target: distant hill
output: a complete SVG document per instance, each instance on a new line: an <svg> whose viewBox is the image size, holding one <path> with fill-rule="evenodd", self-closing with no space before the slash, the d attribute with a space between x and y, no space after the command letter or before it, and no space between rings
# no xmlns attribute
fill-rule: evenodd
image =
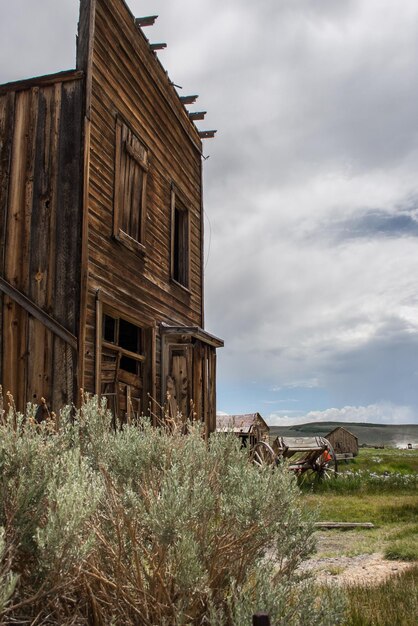
<svg viewBox="0 0 418 626"><path fill-rule="evenodd" d="M303 436L311 436L315 435L324 436L338 426L342 426L357 436L360 444L394 446L399 446L406 447L407 443L411 443L415 446L418 446L418 424L398 425L388 425L364 423L336 422L317 422L285 427L275 426L270 426L270 436L275 437L279 435L292 437Z"/></svg>

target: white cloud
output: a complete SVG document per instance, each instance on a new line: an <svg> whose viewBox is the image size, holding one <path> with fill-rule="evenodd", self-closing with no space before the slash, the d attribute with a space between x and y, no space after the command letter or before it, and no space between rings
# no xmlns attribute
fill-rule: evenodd
<svg viewBox="0 0 418 626"><path fill-rule="evenodd" d="M278 411L271 413L267 419L269 425L287 426L313 422L356 422L365 423L398 424L418 423L418 413L408 406L398 406L388 403L363 406L345 406L341 408L331 408L321 411L312 411L294 418L290 415L294 411Z"/></svg>

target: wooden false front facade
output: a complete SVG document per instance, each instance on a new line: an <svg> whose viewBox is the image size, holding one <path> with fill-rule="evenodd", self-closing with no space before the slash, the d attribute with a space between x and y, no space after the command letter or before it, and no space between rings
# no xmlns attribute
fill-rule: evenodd
<svg viewBox="0 0 418 626"><path fill-rule="evenodd" d="M161 403L169 392L172 409L189 413L192 409L207 425L209 432L215 429L216 395L216 349L224 343L204 331L202 171L200 136L151 47L123 0L81 0L76 71L0 86L0 215L1 379L4 390L11 390L19 408L44 396L52 410L77 399L78 388L105 395L121 421L148 410L150 396Z"/></svg>

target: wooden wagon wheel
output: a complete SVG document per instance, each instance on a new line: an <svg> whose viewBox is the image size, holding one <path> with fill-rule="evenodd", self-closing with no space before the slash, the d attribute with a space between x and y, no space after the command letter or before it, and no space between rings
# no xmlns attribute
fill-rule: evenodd
<svg viewBox="0 0 418 626"><path fill-rule="evenodd" d="M338 465L335 452L331 444L327 440L328 448L328 454L322 454L316 461L315 466L316 478L318 481L329 480L336 477L338 472Z"/></svg>
<svg viewBox="0 0 418 626"><path fill-rule="evenodd" d="M263 441L260 441L252 448L250 458L252 462L260 467L277 465L277 458L275 453L269 444Z"/></svg>

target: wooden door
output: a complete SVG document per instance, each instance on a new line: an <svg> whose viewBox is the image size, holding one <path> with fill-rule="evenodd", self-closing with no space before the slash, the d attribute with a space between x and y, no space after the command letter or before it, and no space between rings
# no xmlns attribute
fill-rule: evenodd
<svg viewBox="0 0 418 626"><path fill-rule="evenodd" d="M172 348L170 352L170 363L169 374L167 378L167 388L169 412L172 418L180 414L184 417L188 417L191 411L191 366L189 350L186 348Z"/></svg>

